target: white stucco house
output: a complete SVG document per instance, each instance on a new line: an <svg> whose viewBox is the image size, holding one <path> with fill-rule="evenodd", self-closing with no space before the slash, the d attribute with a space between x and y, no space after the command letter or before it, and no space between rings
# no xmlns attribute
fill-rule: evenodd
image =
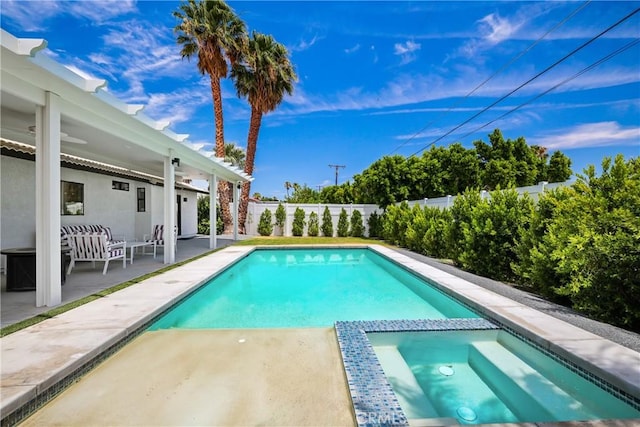
<svg viewBox="0 0 640 427"><path fill-rule="evenodd" d="M186 179L209 181L210 188L216 188L218 179L241 184L253 178L219 158L209 158L185 145L188 135L179 135L169 129L170 123L155 122L142 112L144 106L126 104L106 90L106 81L84 78L43 54L46 40L18 38L0 29L0 138L2 142L0 161L1 218L0 248L32 246L36 248L36 306L55 306L61 302L60 227L66 224L101 224L111 227L114 234L134 239L150 232L153 224L163 224L165 232L177 228L183 237L196 234L196 188L182 182ZM164 263L175 263L174 241L165 237ZM215 227L211 227L210 248L216 248ZM216 224L215 209L211 209L211 223Z"/></svg>

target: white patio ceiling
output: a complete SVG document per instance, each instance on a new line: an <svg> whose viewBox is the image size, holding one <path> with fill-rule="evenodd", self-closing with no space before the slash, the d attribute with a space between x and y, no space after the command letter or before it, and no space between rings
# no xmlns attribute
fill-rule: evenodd
<svg viewBox="0 0 640 427"><path fill-rule="evenodd" d="M105 80L91 80L83 78L40 52L46 45L46 41L39 39L19 39L1 29L0 84L1 107L0 114L0 136L35 146L33 129L37 107L45 104L44 95L46 91L56 93L61 99L61 152L115 165L136 171L163 176L164 160L167 156L181 159L175 174L185 178L208 180L211 174L217 175L218 179L237 182L253 180L253 178L219 158L209 158L193 150L183 143L189 135L178 135L168 129L169 123L157 123L144 114L142 105L129 105L107 92ZM78 139L88 142L84 144L65 141Z"/></svg>

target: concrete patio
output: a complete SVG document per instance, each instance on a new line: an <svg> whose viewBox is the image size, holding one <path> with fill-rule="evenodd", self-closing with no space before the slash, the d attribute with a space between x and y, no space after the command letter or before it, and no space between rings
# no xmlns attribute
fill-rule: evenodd
<svg viewBox="0 0 640 427"><path fill-rule="evenodd" d="M134 254L133 265L127 257L126 269L121 268L123 263L119 260L111 261L106 275L102 275L102 269L103 263L98 262L93 269L90 262L78 263L66 280L65 284L62 288L62 304L79 299L108 288L158 270L168 266L163 264L162 249L158 249L158 255L155 259L149 255L144 255L139 251ZM6 292L6 275L2 273L0 277L1 289L1 326L4 327L48 311L54 307L35 307L35 291ZM178 248L176 256L176 262L180 262L210 251L208 236L178 240ZM218 248L222 248L234 243L230 235L217 238ZM146 248L148 253L153 250Z"/></svg>

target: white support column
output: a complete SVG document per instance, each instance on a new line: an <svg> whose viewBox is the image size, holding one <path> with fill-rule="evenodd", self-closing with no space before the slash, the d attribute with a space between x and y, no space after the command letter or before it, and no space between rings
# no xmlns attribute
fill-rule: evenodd
<svg viewBox="0 0 640 427"><path fill-rule="evenodd" d="M49 92L45 92L45 106L37 108L36 113L36 306L55 306L61 304L61 284L60 219L60 103L59 95Z"/></svg>
<svg viewBox="0 0 640 427"><path fill-rule="evenodd" d="M164 163L164 244L164 264L171 264L175 262L175 243L176 209L175 184L175 167L172 162L174 154L173 150L169 150L169 156L165 158Z"/></svg>
<svg viewBox="0 0 640 427"><path fill-rule="evenodd" d="M233 237L236 242L238 239L238 224L239 216L238 212L239 206L239 194L241 190L239 189L240 183L233 183L233 197L234 195L233 202Z"/></svg>
<svg viewBox="0 0 640 427"><path fill-rule="evenodd" d="M217 191L216 191L218 182L217 181L217 176L211 173L209 181L209 191L210 211L209 220L210 224L209 247L211 249L217 249L217 224L216 199Z"/></svg>

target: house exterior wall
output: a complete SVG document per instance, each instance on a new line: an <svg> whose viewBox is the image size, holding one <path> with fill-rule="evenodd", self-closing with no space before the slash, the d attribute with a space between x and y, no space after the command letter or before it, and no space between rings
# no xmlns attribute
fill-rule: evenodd
<svg viewBox="0 0 640 427"><path fill-rule="evenodd" d="M160 224L164 222L163 207L164 188L160 186L129 179L62 167L61 172L61 180L84 184L84 215L61 215L61 225L80 224L100 224L110 227L114 236L122 237L128 240L142 239L143 235L151 233L153 224ZM0 248L35 247L35 161L28 160L2 155L0 159ZM180 194L182 202L182 236L192 237L197 231L197 193L189 190L176 190L176 194ZM144 187L146 191L146 212L137 212L137 187ZM111 189L113 180L129 183L129 191Z"/></svg>
<svg viewBox="0 0 640 427"><path fill-rule="evenodd" d="M35 247L35 162L6 156L0 156L0 245L1 249L20 247Z"/></svg>
<svg viewBox="0 0 640 427"><path fill-rule="evenodd" d="M176 192L181 198L181 237L194 237L197 233L197 193L184 190L176 190Z"/></svg>

